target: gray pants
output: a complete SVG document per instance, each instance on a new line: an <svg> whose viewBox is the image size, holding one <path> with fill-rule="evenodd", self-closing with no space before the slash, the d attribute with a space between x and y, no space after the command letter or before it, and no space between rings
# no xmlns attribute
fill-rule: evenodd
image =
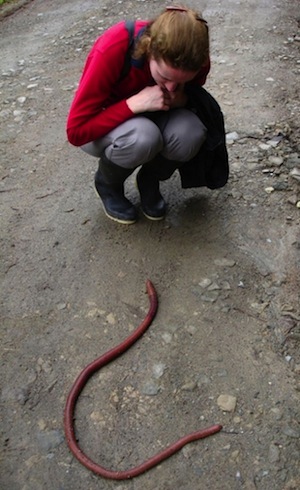
<svg viewBox="0 0 300 490"><path fill-rule="evenodd" d="M182 108L180 109L174 109L167 112L160 111L136 116L121 124L103 137L95 141L86 144L81 147L86 153L99 158L104 151L107 159L119 166L130 169L133 169L141 165L154 159L157 154L160 154L169 160L181 162L186 162L193 158L198 152L206 137L206 128L196 115L191 111Z"/></svg>

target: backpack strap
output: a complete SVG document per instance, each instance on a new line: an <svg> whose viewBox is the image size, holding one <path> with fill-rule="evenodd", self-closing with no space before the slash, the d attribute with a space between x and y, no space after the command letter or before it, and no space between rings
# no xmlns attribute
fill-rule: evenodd
<svg viewBox="0 0 300 490"><path fill-rule="evenodd" d="M134 38L135 22L131 20L126 20L125 22L125 26L127 30L129 35L129 39L128 48L126 53L123 67L121 71L120 77L119 81L125 78L129 72L131 65L131 55L134 44Z"/></svg>

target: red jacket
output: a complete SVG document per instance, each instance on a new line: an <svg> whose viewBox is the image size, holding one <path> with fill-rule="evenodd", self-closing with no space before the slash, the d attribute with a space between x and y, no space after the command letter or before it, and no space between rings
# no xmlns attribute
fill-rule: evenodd
<svg viewBox="0 0 300 490"><path fill-rule="evenodd" d="M97 39L90 52L86 61L81 79L69 112L67 123L67 135L69 142L75 146L80 146L100 138L122 123L135 115L128 107L126 99L140 91L147 86L156 84L150 73L149 64L146 60L142 67L131 66L129 73L124 79L120 80L120 76L128 47L128 32L123 21L108 29ZM210 62L200 70L195 80L199 85L204 85L210 66ZM149 22L147 21L135 21L135 34Z"/></svg>

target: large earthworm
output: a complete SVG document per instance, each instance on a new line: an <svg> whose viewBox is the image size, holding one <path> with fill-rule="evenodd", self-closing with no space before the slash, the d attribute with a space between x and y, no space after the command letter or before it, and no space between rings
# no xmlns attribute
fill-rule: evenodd
<svg viewBox="0 0 300 490"><path fill-rule="evenodd" d="M133 345L143 334L150 325L156 314L158 306L158 300L156 291L151 281L147 280L146 284L150 305L148 312L145 318L133 333L122 342L86 366L76 379L69 393L66 404L64 414L64 426L67 443L74 456L87 468L96 474L108 479L123 480L135 477L145 472L180 450L183 446L192 441L204 438L218 432L222 429L222 425L214 425L205 429L191 433L181 438L160 452L139 465L130 469L122 471L115 471L106 469L93 461L83 453L78 444L75 436L74 419L75 408L78 397L91 376L102 367L118 357Z"/></svg>

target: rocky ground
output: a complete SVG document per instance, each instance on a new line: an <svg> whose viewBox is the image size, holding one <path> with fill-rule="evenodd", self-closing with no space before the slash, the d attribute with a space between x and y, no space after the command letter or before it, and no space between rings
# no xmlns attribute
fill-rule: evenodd
<svg viewBox="0 0 300 490"><path fill-rule="evenodd" d="M143 216L134 226L120 226L106 218L92 188L96 161L66 143L65 121L86 55L94 39L107 27L122 18L149 18L160 11L165 2L139 0L111 2L92 0L82 0L14 2L9 12L1 6L1 105L0 109L1 171L2 318L1 341L1 490L93 490L97 489L134 490L295 490L300 488L299 407L300 382L299 237L300 192L299 133L299 10L294 0L188 2L192 7L201 8L211 27L212 71L206 87L220 102L225 116L231 172L229 183L221 190L198 189L182 191L177 174L161 186L170 210L164 222L148 222ZM94 376L80 398L76 415L76 428L81 447L97 462L112 469L124 469L137 465L183 435L218 422L223 425L223 431L210 438L190 444L156 468L133 480L117 482L100 478L83 467L71 454L64 439L63 414L66 397L75 378L87 364L125 338L143 319L149 307L144 285L148 277L155 285L159 298L159 311L149 331L129 352ZM133 175L126 189L134 203L139 202Z"/></svg>

